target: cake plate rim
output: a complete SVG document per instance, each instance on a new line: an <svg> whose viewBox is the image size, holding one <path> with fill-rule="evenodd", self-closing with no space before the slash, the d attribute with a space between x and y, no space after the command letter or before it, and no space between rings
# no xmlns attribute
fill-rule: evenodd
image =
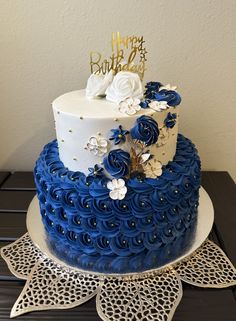
<svg viewBox="0 0 236 321"><path fill-rule="evenodd" d="M141 277L155 273L160 273L164 270L173 267L193 254L204 242L207 238L212 228L214 221L214 208L210 197L204 188L201 185L199 192L199 197L198 216L195 235L193 242L188 250L173 260L161 266L139 272L115 273L106 273L82 269L72 265L70 265L53 254L50 248L47 244L45 230L41 218L38 199L37 200L37 195L34 196L28 208L26 218L26 224L29 235L33 243L41 252L45 256L50 259L55 263L63 267L80 273L105 277Z"/></svg>

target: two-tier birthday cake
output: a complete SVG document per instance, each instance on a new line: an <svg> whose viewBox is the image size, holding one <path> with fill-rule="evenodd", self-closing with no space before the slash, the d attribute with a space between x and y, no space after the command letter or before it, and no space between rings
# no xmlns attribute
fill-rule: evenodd
<svg viewBox="0 0 236 321"><path fill-rule="evenodd" d="M80 90L67 93L56 99L52 104L56 128L57 140L51 142L45 146L37 161L35 169L35 178L42 219L51 249L62 259L79 268L92 271L108 273L120 273L144 271L166 263L170 257L175 258L180 254L182 249L190 243L196 226L200 183L200 159L192 142L178 132L180 96L175 87L152 81L143 86L141 81L145 67L145 53L143 37L132 37L122 38L117 33L117 38L113 37L113 54L110 61L101 62L101 54L91 56L92 73L88 80L86 90ZM125 51L130 48L131 52L127 62L121 62Z"/></svg>

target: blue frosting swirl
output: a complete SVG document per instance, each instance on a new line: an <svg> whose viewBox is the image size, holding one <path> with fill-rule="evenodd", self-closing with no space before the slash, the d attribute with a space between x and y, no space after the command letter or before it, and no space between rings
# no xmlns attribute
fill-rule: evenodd
<svg viewBox="0 0 236 321"><path fill-rule="evenodd" d="M130 154L120 149L116 149L111 151L110 151L107 157L105 157L103 162L105 168L110 175L116 178L121 178L126 176L129 172L130 160Z"/></svg>
<svg viewBox="0 0 236 321"><path fill-rule="evenodd" d="M136 120L136 123L134 127L130 130L131 136L134 140L135 139L139 140L143 142L148 146L149 146L157 142L159 134L158 124L157 123L152 117L143 115Z"/></svg>
<svg viewBox="0 0 236 321"><path fill-rule="evenodd" d="M172 90L161 89L158 93L155 94L155 100L160 101L167 101L168 105L171 106L176 106L180 104L181 102L181 97L176 91Z"/></svg>
<svg viewBox="0 0 236 321"><path fill-rule="evenodd" d="M181 135L178 135L176 154L173 160L168 163L163 169L163 174L157 179L133 177L127 180L126 185L128 190L124 200L112 200L109 196L109 191L106 186L108 180L104 177L93 177L90 181L83 173L69 171L60 160L56 141L47 144L37 160L34 174L42 219L48 236L57 252L77 266L97 271L121 272L132 271L137 271L142 268L151 268L155 264L167 260L169 253L174 255L183 247L182 239L188 235L196 223L200 182L200 160L195 147L190 140ZM124 175L124 169L121 165L117 171Z"/></svg>

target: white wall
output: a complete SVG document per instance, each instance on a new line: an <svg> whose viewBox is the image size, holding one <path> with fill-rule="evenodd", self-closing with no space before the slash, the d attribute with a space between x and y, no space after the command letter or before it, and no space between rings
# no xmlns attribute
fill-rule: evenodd
<svg viewBox="0 0 236 321"><path fill-rule="evenodd" d="M89 65L89 51L94 50L102 51L110 46L111 31L120 31L122 35L141 35L145 36L148 53L148 67L145 80L159 80L176 84L183 98L180 131L194 141L198 147L202 159L203 169L214 170L227 170L236 179L236 62L236 0L178 0L147 0L102 0L96 1L72 0L0 0L0 106L1 110L0 125L0 168L14 170L31 170L38 155L44 144L55 136L50 102L64 92L84 87L90 72Z"/></svg>

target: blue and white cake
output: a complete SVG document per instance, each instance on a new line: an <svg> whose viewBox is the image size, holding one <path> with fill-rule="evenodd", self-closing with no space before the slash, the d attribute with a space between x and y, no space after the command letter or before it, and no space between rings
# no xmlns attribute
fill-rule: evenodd
<svg viewBox="0 0 236 321"><path fill-rule="evenodd" d="M150 82L146 84L144 92L138 74L127 71L120 71L114 77L112 72L102 75L92 74L88 80L87 89L66 93L52 103L55 121L57 140L53 141L45 146L36 164L35 171L35 178L42 219L51 247L60 258L82 269L106 273L120 273L144 271L161 265L178 256L191 241L197 220L200 180L200 159L192 142L178 133L180 95L176 92L176 87L165 86L158 82Z"/></svg>

